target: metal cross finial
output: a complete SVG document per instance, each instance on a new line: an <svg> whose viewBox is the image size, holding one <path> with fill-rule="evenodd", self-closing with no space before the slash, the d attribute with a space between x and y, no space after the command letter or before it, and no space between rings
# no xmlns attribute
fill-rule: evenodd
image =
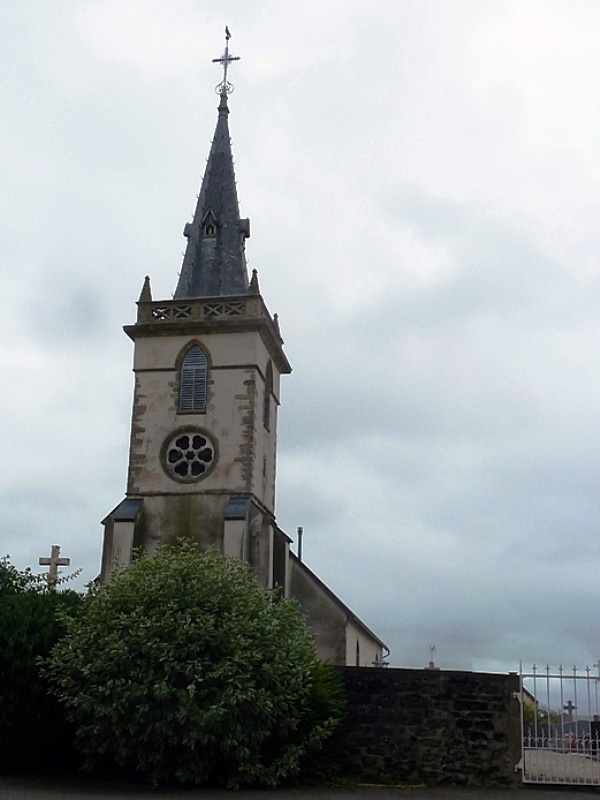
<svg viewBox="0 0 600 800"><path fill-rule="evenodd" d="M215 88L215 92L220 95L225 97L234 91L234 86L227 81L227 73L229 64L234 61L240 60L240 57L231 56L229 55L228 42L231 36L230 32L227 26L225 28L225 33L226 43L224 52L222 56L218 58L212 59L213 63L220 63L223 67L223 80Z"/></svg>

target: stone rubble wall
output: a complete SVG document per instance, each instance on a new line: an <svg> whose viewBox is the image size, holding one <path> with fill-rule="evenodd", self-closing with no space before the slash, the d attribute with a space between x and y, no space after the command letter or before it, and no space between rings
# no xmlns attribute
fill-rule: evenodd
<svg viewBox="0 0 600 800"><path fill-rule="evenodd" d="M347 755L349 775L368 782L395 782L404 784L494 786L515 786L518 781L516 766L520 757L520 726L519 703L515 695L520 687L517 674L494 674L452 671L345 667L339 669L348 697Z"/></svg>

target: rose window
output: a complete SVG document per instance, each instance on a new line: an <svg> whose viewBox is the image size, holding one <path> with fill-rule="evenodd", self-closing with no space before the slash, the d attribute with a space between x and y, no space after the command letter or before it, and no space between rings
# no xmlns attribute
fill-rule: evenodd
<svg viewBox="0 0 600 800"><path fill-rule="evenodd" d="M196 430L184 430L178 432L166 441L163 451L163 464L168 474L176 480L190 482L201 479L211 468L215 460L215 447L206 433Z"/></svg>

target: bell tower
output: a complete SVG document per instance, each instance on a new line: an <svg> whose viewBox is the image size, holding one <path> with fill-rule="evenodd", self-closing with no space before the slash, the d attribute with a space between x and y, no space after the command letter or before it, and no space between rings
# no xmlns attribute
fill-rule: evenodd
<svg viewBox="0 0 600 800"><path fill-rule="evenodd" d="M126 498L102 521L105 527L101 579L107 580L116 564L129 564L135 546L151 553L159 542L188 537L249 562L262 585L287 584L289 538L276 527L275 516L276 434L281 375L290 373L276 316L270 314L260 292L256 270L248 280L244 245L250 234L249 220L240 218L228 124L228 96L233 88L227 80L227 66L238 58L229 55L229 32L226 28L226 51L216 60L224 69L223 81L216 87L220 98L216 127L193 220L183 228L187 243L181 272L172 300L154 301L148 276L139 297L136 322L123 328L134 344L134 392Z"/></svg>

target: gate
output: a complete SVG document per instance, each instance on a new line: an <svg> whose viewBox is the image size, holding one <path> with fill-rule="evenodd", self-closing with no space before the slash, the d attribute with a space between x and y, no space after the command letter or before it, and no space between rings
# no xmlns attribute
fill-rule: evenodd
<svg viewBox="0 0 600 800"><path fill-rule="evenodd" d="M571 784L600 786L600 660L593 673L589 666L579 673L576 666L567 671L561 666L554 673L549 666L541 669L534 665L529 673L520 672L520 686L522 757L519 765L524 783L555 784Z"/></svg>

